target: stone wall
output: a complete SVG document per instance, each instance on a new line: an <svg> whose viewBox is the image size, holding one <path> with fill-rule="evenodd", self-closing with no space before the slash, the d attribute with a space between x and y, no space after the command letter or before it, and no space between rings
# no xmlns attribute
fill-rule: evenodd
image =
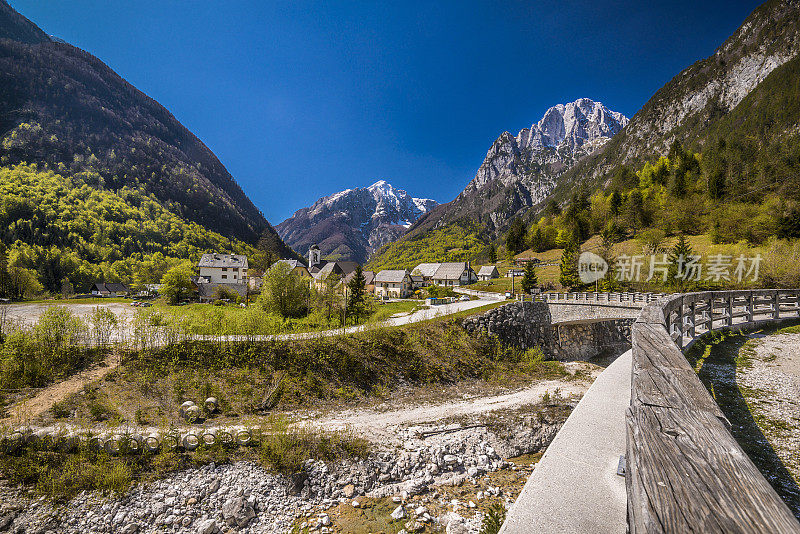
<svg viewBox="0 0 800 534"><path fill-rule="evenodd" d="M565 324L552 324L550 309L546 302L513 302L482 314L469 317L463 323L465 329L471 333L482 333L493 336L508 344L524 349L540 347L547 357L561 361L578 360L587 360L602 353L622 353L630 348L630 328L635 318L596 320Z"/></svg>

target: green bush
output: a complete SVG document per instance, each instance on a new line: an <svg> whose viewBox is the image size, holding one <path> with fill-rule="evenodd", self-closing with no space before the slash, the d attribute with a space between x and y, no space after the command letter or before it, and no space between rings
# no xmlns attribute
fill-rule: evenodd
<svg viewBox="0 0 800 534"><path fill-rule="evenodd" d="M506 509L501 503L495 503L490 506L483 520L482 527L478 534L497 534L502 526L506 516Z"/></svg>
<svg viewBox="0 0 800 534"><path fill-rule="evenodd" d="M303 463L308 459L331 461L355 457L365 457L370 449L367 441L344 432L328 432L306 427L290 427L287 419L272 417L270 421L270 430L263 435L260 450L261 459L263 463L286 475L290 475L302 471Z"/></svg>
<svg viewBox="0 0 800 534"><path fill-rule="evenodd" d="M71 313L68 309L61 306L52 306L46 310L33 327L22 327L7 335L0 346L0 383L9 388L42 387L53 381L78 371L103 358L108 353L106 348L91 348L81 344L87 338L87 329L85 323Z"/></svg>

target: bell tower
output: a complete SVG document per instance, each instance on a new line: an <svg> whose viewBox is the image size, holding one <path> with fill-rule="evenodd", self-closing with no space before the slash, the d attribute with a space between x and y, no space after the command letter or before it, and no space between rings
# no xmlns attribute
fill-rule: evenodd
<svg viewBox="0 0 800 534"><path fill-rule="evenodd" d="M308 267L310 268L321 263L321 252L318 245L314 244L309 248L308 255Z"/></svg>

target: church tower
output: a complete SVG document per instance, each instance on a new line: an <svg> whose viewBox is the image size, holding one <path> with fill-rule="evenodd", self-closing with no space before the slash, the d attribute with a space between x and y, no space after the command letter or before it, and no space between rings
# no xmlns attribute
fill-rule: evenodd
<svg viewBox="0 0 800 534"><path fill-rule="evenodd" d="M308 268L310 268L321 263L321 252L317 244L313 244L309 249L308 254Z"/></svg>

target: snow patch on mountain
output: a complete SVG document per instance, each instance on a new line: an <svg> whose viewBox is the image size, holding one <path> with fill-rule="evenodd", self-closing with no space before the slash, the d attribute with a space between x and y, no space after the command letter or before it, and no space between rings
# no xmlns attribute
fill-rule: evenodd
<svg viewBox="0 0 800 534"><path fill-rule="evenodd" d="M630 122L627 116L609 109L601 103L587 98L582 98L573 102L557 105L548 109L540 120L529 128L524 128L515 137L505 131L491 147L483 164L465 192L481 188L491 181L499 177L513 178L532 162L543 164L561 161L569 164L579 157L600 147ZM513 180L505 179L503 185L509 185Z"/></svg>
<svg viewBox="0 0 800 534"><path fill-rule="evenodd" d="M413 197L404 190L396 188L385 180L380 180L367 187L349 189L321 198L310 207L299 210L290 218L275 227L291 247L302 253L313 243L319 244L323 255L365 262L374 250L397 238L422 216L439 204L435 200Z"/></svg>

